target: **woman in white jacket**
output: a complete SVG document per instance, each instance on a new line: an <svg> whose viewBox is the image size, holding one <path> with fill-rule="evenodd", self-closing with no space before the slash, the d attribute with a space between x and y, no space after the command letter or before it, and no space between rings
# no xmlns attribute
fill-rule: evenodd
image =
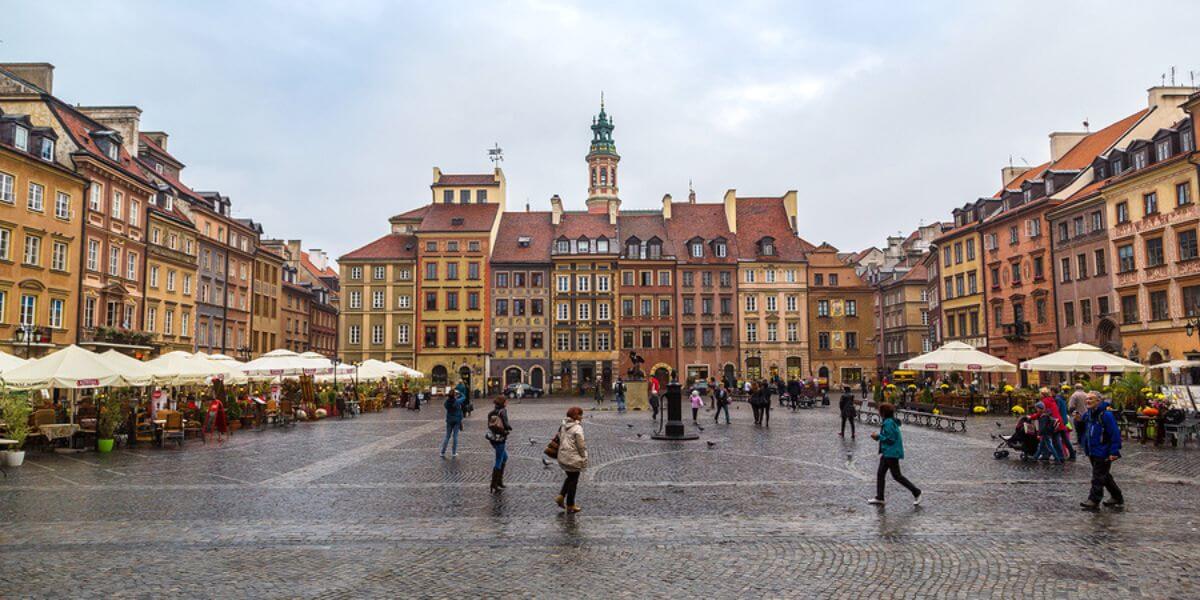
<svg viewBox="0 0 1200 600"><path fill-rule="evenodd" d="M588 457L582 423L583 411L581 407L576 406L568 409L566 416L563 420L558 434L559 440L559 449L557 458L560 466L566 473L566 477L559 494L556 498L556 503L568 513L576 513L582 510L575 502L575 496L579 478L582 471L588 464Z"/></svg>

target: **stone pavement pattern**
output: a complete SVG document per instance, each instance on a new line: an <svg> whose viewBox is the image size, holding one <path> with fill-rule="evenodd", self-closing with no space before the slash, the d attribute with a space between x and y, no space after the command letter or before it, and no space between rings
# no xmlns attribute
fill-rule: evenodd
<svg viewBox="0 0 1200 600"><path fill-rule="evenodd" d="M584 424L593 460L579 487L580 515L564 516L552 503L563 474L541 462L541 451L569 403L551 400L512 405L508 490L498 497L487 494L492 452L484 438L485 411L477 410L461 434L459 458L442 460L436 454L444 429L439 406L416 413L402 410L262 432L239 432L223 446L189 441L185 450L140 448L102 456L29 453L27 464L0 481L0 597L201 597L338 598L397 597L698 597L1197 598L1200 593L1194 566L1200 559L1200 518L1197 514L1200 450L1130 446L1115 471L1131 505L1123 512L1083 513L1076 506L1086 493L1088 470L1084 463L1059 467L991 458L993 419L974 419L965 436L905 426L905 473L928 493L924 506L915 509L905 491L889 482L889 505L879 509L864 504L873 492L875 446L861 426L857 442L836 437L837 414L828 408L793 413L774 408L771 429L755 429L745 404L734 410L734 425L713 425L709 413L699 442L653 442L647 413L589 412Z"/></svg>

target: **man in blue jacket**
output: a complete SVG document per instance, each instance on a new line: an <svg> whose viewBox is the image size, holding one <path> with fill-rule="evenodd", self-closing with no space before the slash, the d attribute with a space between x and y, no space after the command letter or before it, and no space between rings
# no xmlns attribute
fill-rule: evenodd
<svg viewBox="0 0 1200 600"><path fill-rule="evenodd" d="M1102 402L1097 392L1089 392L1086 402L1088 408L1085 447L1092 466L1091 487L1088 500L1080 504L1084 509L1093 510L1098 509L1106 488L1111 500L1104 502L1105 506L1119 508L1124 506L1123 494L1111 475L1112 463L1120 458L1121 436L1115 417L1108 409L1110 403Z"/></svg>

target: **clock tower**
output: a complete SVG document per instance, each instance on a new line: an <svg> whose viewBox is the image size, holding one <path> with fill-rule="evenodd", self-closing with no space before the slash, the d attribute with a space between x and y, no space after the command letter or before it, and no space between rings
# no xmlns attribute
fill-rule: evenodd
<svg viewBox="0 0 1200 600"><path fill-rule="evenodd" d="M586 203L590 214L609 214L614 220L620 205L617 181L617 167L620 157L616 151L614 142L612 138L613 122L606 112L602 94L600 112L593 120L591 127L593 134L589 152L586 157L589 174L588 197Z"/></svg>

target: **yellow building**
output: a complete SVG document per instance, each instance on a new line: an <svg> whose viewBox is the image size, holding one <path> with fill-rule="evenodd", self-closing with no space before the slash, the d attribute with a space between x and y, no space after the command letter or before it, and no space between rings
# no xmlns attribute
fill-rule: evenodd
<svg viewBox="0 0 1200 600"><path fill-rule="evenodd" d="M77 307L79 303L80 231L80 208L87 181L56 162L57 135L50 127L36 127L27 115L0 112L0 346L21 357L44 355L49 349L77 342Z"/></svg>
<svg viewBox="0 0 1200 600"><path fill-rule="evenodd" d="M339 269L343 276L341 282L342 309L339 316L339 355L343 361L352 363L370 359L395 362L408 366L415 364L416 273L417 241L410 224L393 222L393 232L345 255L338 259Z"/></svg>
<svg viewBox="0 0 1200 600"><path fill-rule="evenodd" d="M894 271L895 276L880 284L876 303L881 306L882 320L882 343L880 347L884 372L889 372L898 368L900 363L912 357L933 350L930 338L928 292L928 270L921 259L908 259L915 263L906 272Z"/></svg>
<svg viewBox="0 0 1200 600"><path fill-rule="evenodd" d="M280 347L281 314L280 305L284 258L260 244L255 252L252 293L251 341L252 355L256 357ZM261 226L256 226L257 232L261 238L262 231Z"/></svg>
<svg viewBox="0 0 1200 600"><path fill-rule="evenodd" d="M489 268L488 258L496 237L505 200L502 171L481 175L446 175L436 168L431 188L435 204L395 217L399 222L421 220L415 229L417 272L416 298L417 306L415 329L419 336L415 350L417 369L427 374L435 385L454 385L463 380L477 394L486 388L491 345ZM354 338L354 330L348 327L346 344L351 347L362 344L363 340ZM377 329L373 324L371 332L361 332L374 336ZM378 339L386 341L386 329Z"/></svg>
<svg viewBox="0 0 1200 600"><path fill-rule="evenodd" d="M159 204L152 203L149 212L148 254L147 258L145 330L155 335L161 353L178 350L190 352L193 348L192 327L195 321L194 289L197 269L196 229L173 201L162 201L161 194Z"/></svg>
<svg viewBox="0 0 1200 600"><path fill-rule="evenodd" d="M938 272L941 278L939 290L940 296L942 342L959 341L980 349L987 349L987 330L984 287L986 279L982 258L982 241L976 225L1000 208L1002 202L993 198L984 198L953 211L954 219L954 228L937 238L931 246L931 251L938 255Z"/></svg>

